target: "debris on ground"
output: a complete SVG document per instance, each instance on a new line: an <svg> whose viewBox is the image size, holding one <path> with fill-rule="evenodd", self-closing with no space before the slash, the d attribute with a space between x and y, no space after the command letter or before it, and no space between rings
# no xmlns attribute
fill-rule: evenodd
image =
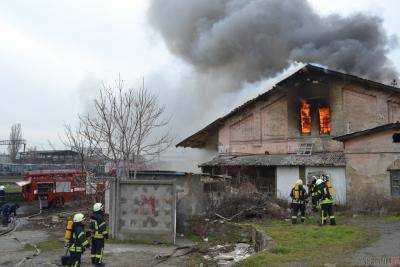
<svg viewBox="0 0 400 267"><path fill-rule="evenodd" d="M241 261L247 258L253 254L255 252L253 247L249 244L245 243L237 243L233 251L227 252L220 252L217 254L214 253L219 251L215 249L213 254L209 254L204 256L204 259L208 259L208 260L212 259L216 261L217 261L218 266L232 266L236 263ZM223 249L223 246L219 247Z"/></svg>
<svg viewBox="0 0 400 267"><path fill-rule="evenodd" d="M174 249L172 253L168 254L164 253L157 254L155 258L159 261L155 264L159 264L167 260L172 257L181 257L187 255L196 251L197 250L195 246L181 246L183 247L178 247Z"/></svg>
<svg viewBox="0 0 400 267"><path fill-rule="evenodd" d="M225 194L220 198L216 200L209 200L211 201L215 201L212 206L213 210L209 212L209 216L228 221L239 221L244 219L259 218L277 218L282 219L288 217L290 213L287 203L270 197L269 196L259 192L251 183L250 185L244 185L236 192L232 192Z"/></svg>

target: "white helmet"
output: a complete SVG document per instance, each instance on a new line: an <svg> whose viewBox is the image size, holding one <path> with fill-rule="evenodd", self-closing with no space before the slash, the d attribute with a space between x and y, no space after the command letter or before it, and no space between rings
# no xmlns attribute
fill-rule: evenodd
<svg viewBox="0 0 400 267"><path fill-rule="evenodd" d="M103 209L103 204L101 203L95 203L93 206L93 211L95 212L99 211Z"/></svg>
<svg viewBox="0 0 400 267"><path fill-rule="evenodd" d="M318 180L317 178L316 185L319 185L323 183L323 180L319 178Z"/></svg>
<svg viewBox="0 0 400 267"><path fill-rule="evenodd" d="M81 222L85 220L84 214L80 213L76 213L78 214L75 214L73 218L73 222L77 222L75 223Z"/></svg>
<svg viewBox="0 0 400 267"><path fill-rule="evenodd" d="M296 181L296 185L303 185L303 181L300 179Z"/></svg>
<svg viewBox="0 0 400 267"><path fill-rule="evenodd" d="M5 190L5 187L2 185L0 185L0 190Z"/></svg>

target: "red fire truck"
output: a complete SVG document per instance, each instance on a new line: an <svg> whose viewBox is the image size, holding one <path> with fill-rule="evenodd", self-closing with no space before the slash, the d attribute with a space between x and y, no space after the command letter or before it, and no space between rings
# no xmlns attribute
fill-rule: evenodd
<svg viewBox="0 0 400 267"><path fill-rule="evenodd" d="M22 187L22 195L25 201L30 202L40 199L46 199L49 206L63 207L64 203L81 197L85 195L85 186L83 181L85 181L84 177L86 177L87 173L76 170L43 170L39 171L31 171L25 173L23 181L15 182Z"/></svg>

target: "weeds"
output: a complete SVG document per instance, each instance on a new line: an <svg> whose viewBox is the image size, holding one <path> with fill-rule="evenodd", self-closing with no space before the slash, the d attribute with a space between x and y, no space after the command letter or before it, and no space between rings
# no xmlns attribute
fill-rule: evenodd
<svg viewBox="0 0 400 267"><path fill-rule="evenodd" d="M278 266L285 262L296 262L301 261L313 266L316 265L321 266L340 255L357 249L376 239L376 234L369 232L361 227L353 225L343 225L321 227L314 224L311 220L305 224L293 225L289 222L277 220L271 220L269 221L260 223L255 225L258 229L263 231L271 237L277 242L277 246L269 252L262 252L251 257L241 264L241 266Z"/></svg>

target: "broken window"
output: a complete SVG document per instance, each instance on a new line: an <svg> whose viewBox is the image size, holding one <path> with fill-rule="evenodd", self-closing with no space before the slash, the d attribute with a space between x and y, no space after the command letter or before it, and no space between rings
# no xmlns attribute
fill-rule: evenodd
<svg viewBox="0 0 400 267"><path fill-rule="evenodd" d="M301 104L300 111L300 129L302 134L311 134L311 128L312 124L311 115L311 106L307 101L303 100Z"/></svg>
<svg viewBox="0 0 400 267"><path fill-rule="evenodd" d="M319 117L319 122L320 134L330 134L331 129L330 124L330 108L326 106L322 106L324 107L319 107L318 111Z"/></svg>
<svg viewBox="0 0 400 267"><path fill-rule="evenodd" d="M391 182L391 195L399 197L400 195L400 170L393 170L390 172Z"/></svg>

